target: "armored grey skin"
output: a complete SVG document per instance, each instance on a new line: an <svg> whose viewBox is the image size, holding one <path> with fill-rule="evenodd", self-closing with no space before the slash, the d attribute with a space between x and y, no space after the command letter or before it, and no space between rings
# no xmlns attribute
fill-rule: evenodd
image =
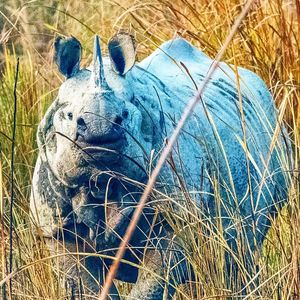
<svg viewBox="0 0 300 300"><path fill-rule="evenodd" d="M194 96L212 63L211 59L186 41L180 38L166 42L151 55L139 63L135 63L135 44L131 36L121 33L108 42L109 57L102 57L99 40L95 38L94 62L90 68L79 70L80 49L72 38L56 43L56 60L60 70L67 78L60 88L57 96L45 115L38 128L39 157L37 161L33 178L31 204L32 214L50 244L55 245L55 239L66 242L70 250L77 241L83 248L88 243L88 251L113 256L126 229L135 206L159 154L178 121L189 99ZM191 199L198 205L200 213L214 224L221 215L224 235L232 252L237 252L236 239L242 232L248 242L250 252L245 252L245 264L254 264L249 253L260 248L269 227L270 220L286 200L290 179L288 171L292 167L289 159L290 147L285 129L277 123L277 112L272 98L263 81L255 74L242 68L237 69L238 75L232 66L221 63L211 80L197 107L187 123L172 153L170 162L164 166L156 188L164 193L175 194L179 197L188 191ZM150 203L146 208L124 258L132 263L121 265L117 275L117 279L136 283L128 299L153 299L172 298L176 285L186 281L189 266L171 228ZM61 266L67 268L75 281L80 277L84 285L91 290L90 294L98 292L111 260L90 257L85 259L86 270L75 276L77 269L68 262ZM235 269L234 263L228 254L226 270ZM214 202L216 193L222 200L217 210ZM131 264L139 265L143 260L143 267L140 271ZM112 287L111 294L117 294L116 288ZM218 187L213 183L216 178Z"/></svg>

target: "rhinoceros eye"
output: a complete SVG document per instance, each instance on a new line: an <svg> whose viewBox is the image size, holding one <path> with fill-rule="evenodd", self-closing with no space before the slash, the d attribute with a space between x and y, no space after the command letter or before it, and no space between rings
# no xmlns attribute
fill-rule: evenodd
<svg viewBox="0 0 300 300"><path fill-rule="evenodd" d="M73 118L73 114L70 112L68 112L67 116L69 120L72 120Z"/></svg>
<svg viewBox="0 0 300 300"><path fill-rule="evenodd" d="M122 116L124 119L128 118L129 113L127 109L126 109L122 112Z"/></svg>

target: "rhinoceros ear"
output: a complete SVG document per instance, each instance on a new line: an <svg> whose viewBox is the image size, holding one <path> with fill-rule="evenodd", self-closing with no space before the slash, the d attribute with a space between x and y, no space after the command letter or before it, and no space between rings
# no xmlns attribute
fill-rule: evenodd
<svg viewBox="0 0 300 300"><path fill-rule="evenodd" d="M55 61L58 67L60 72L67 78L74 76L79 70L81 55L81 45L79 41L74 37L64 38L58 37L55 41L54 45L55 49L54 61Z"/></svg>
<svg viewBox="0 0 300 300"><path fill-rule="evenodd" d="M136 54L136 46L135 41L132 35L125 33L119 33L112 37L109 42L108 47L109 53L113 68L116 73L120 75L125 75L133 66L135 62Z"/></svg>

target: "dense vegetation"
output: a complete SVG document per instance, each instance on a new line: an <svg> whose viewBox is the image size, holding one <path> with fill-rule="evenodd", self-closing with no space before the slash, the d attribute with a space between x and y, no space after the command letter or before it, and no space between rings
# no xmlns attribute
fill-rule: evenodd
<svg viewBox="0 0 300 300"><path fill-rule="evenodd" d="M160 43L177 35L184 37L212 57L216 56L244 2L240 0L154 0L150 1L134 0L125 0L45 1L3 0L0 4L0 158L1 260L1 279L8 279L9 241L11 185L14 180L13 239L13 270L18 270L13 276L13 292L12 299L62 299L67 292L59 283L62 276L58 271L55 259L51 259L42 241L33 236L28 212L31 178L37 153L35 135L38 122L55 96L62 79L52 61L54 39L57 35L74 36L83 44L83 66L91 62L93 35L99 34L104 44L116 32L122 29L131 32L136 38L138 45L138 58L141 59L153 51ZM300 209L298 176L300 107L298 103L300 95L300 0L271 0L267 1L256 1L226 51L224 58L226 62L251 69L263 78L274 97L282 119L288 126L294 149L295 169L291 170L296 184L291 188L289 202L274 222L263 250L263 255L257 262L260 269L260 278L256 284L256 290L246 290L249 298L278 299L295 299L300 297ZM185 245L189 245L190 261L197 274L196 282L192 287L182 288L178 293L179 299L190 299L193 292L200 299L220 299L225 295L231 295L231 291L227 289L222 275L224 246L213 239L207 240L196 217L187 215L185 225L188 229L182 238ZM15 77L17 56L20 60L19 78L17 84L17 105L14 175L11 179L11 164ZM180 227L182 216L178 216L178 222L173 224L175 230ZM131 287L121 286L124 293Z"/></svg>

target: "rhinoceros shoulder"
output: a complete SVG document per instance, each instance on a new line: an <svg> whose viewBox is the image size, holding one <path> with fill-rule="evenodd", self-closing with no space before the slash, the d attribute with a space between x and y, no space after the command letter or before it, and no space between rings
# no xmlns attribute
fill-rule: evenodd
<svg viewBox="0 0 300 300"><path fill-rule="evenodd" d="M200 50L184 39L182 38L175 38L177 39L170 40L164 43L151 55L149 57L157 55L161 55L165 56L166 55L176 60L187 61L189 60L195 62L202 60L207 60L211 61L211 59L207 56Z"/></svg>
<svg viewBox="0 0 300 300"><path fill-rule="evenodd" d="M149 56L139 63L138 66L146 70L159 78L163 78L167 77L171 74L177 73L179 72L184 73L181 63L185 64L189 69L191 65L194 65L208 66L213 61L201 51L185 40L181 38L176 38L176 39L168 41L164 43L159 47Z"/></svg>
<svg viewBox="0 0 300 300"><path fill-rule="evenodd" d="M161 82L171 90L176 93L182 98L182 94L187 94L189 99L195 92L195 84L200 87L212 64L213 60L197 48L187 41L181 38L178 38L164 43L148 57L139 63L138 66L160 79ZM250 70L240 67L235 68L235 66L223 62L221 62L213 75L209 84L209 91L217 90L220 95L216 98L224 98L225 92L231 90L228 96L235 94L237 99L238 82L237 78L239 78L239 83L242 95L250 99L256 110L261 111L275 110L274 102L270 93L264 81L256 74ZM225 88L220 91L221 86ZM214 100L214 104L219 102Z"/></svg>

